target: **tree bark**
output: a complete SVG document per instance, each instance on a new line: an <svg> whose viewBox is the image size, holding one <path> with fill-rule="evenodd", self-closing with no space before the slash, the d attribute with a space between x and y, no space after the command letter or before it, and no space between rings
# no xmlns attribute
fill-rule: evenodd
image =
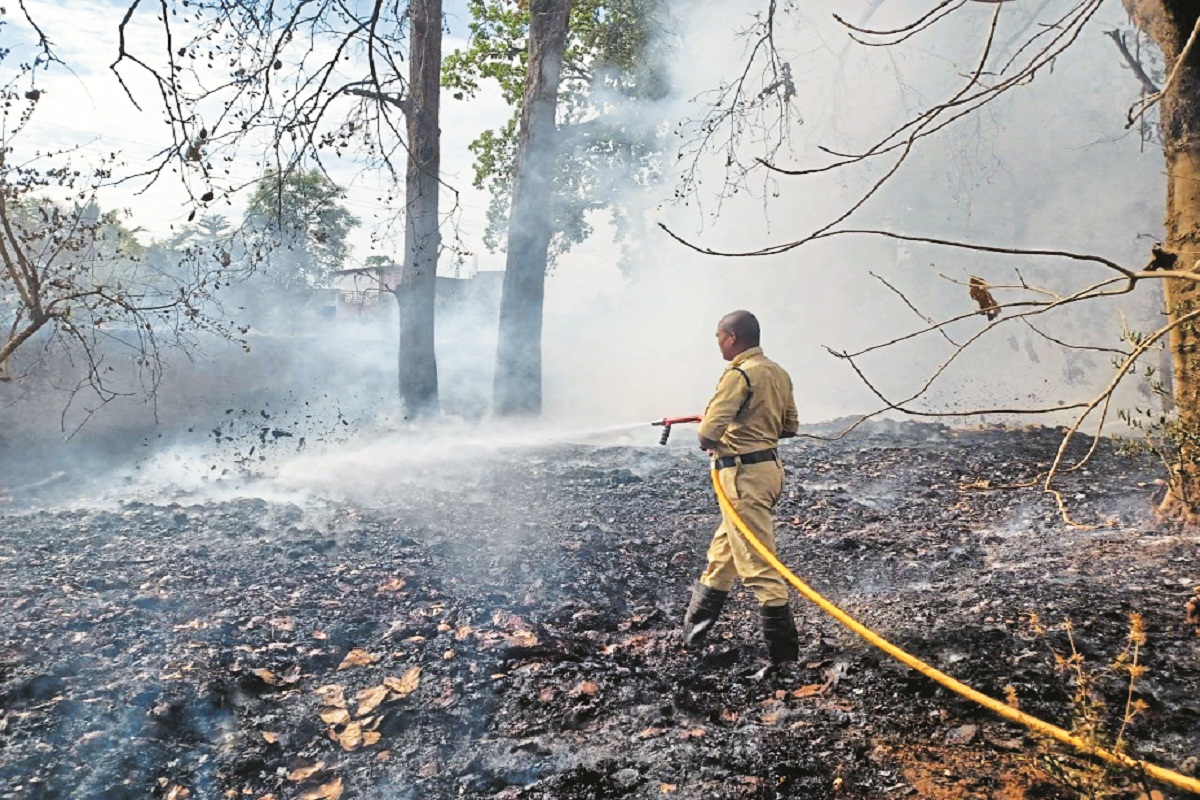
<svg viewBox="0 0 1200 800"><path fill-rule="evenodd" d="M519 130L509 227L506 268L502 292L493 406L498 415L537 415L542 408L542 369L541 344L547 252L551 236L551 196L558 139L556 123L557 97L572 0L532 0L528 65Z"/></svg>
<svg viewBox="0 0 1200 800"><path fill-rule="evenodd" d="M406 115L408 142L406 181L405 256L395 291L399 312L399 344L398 367L399 394L406 418L416 418L437 413L439 407L434 318L437 266L440 243L438 203L440 150L439 110L442 32L442 0L411 0L409 11L411 26L410 78Z"/></svg>
<svg viewBox="0 0 1200 800"><path fill-rule="evenodd" d="M1176 269L1200 272L1200 43L1186 47L1200 14L1196 3L1185 0L1123 0L1132 21L1158 44L1167 65L1167 78L1161 91L1160 110L1167 173L1166 248L1179 256ZM1193 322L1173 327L1169 340L1173 371L1173 390L1176 410L1175 439L1179 450L1160 511L1189 523L1200 523L1200 326ZM1200 307L1200 287L1193 281L1174 279L1165 282L1164 291L1168 321L1175 321Z"/></svg>

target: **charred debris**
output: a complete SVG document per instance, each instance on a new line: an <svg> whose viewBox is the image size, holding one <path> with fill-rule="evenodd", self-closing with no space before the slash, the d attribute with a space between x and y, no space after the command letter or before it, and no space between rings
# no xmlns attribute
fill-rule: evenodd
<svg viewBox="0 0 1200 800"><path fill-rule="evenodd" d="M407 464L373 500L206 499L198 495L104 502L54 500L71 476L15 494L0 509L0 798L554 798L1044 798L1081 796L1070 781L1094 768L893 663L795 597L802 636L801 662L785 672L767 672L753 600L738 590L702 655L682 652L676 626L717 516L703 457L681 443L657 449L650 429L644 447L546 446L439 464ZM1145 708L1125 735L1131 754L1195 775L1200 741L1200 640L1184 609L1200 580L1194 534L1157 528L1151 513L1152 465L1120 457L1104 442L1090 467L1061 478L1076 519L1104 523L1090 530L1067 527L1048 494L991 488L1028 480L1054 455L1058 432L1048 429L958 431L934 425L880 423L838 443L799 439L782 448L790 479L778 515L780 557L813 586L895 643L973 686L1066 728L1078 713L1075 679L1054 658L1068 649L1064 619L1086 668L1099 674L1125 643L1131 612L1145 619L1144 674L1134 692ZM1096 692L1115 731L1130 690L1127 681L1098 679ZM1145 796L1136 776L1111 774L1102 783L1113 798Z"/></svg>

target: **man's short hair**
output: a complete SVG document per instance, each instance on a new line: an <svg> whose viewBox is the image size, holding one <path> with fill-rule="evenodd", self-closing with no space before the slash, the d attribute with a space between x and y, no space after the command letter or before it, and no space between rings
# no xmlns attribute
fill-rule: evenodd
<svg viewBox="0 0 1200 800"><path fill-rule="evenodd" d="M739 342L751 347L757 347L760 343L760 326L756 317L750 312L743 310L737 310L726 315L721 319L720 328L734 335Z"/></svg>

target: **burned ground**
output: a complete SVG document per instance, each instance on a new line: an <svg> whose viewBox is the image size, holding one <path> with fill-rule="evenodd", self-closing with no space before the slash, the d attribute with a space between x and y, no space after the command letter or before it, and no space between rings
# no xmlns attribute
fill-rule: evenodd
<svg viewBox="0 0 1200 800"><path fill-rule="evenodd" d="M547 446L396 469L383 499L202 499L200 495L61 504L33 490L0 507L0 798L476 798L1077 797L1043 768L1050 747L887 659L798 598L793 602L802 631L802 662L786 673L761 675L764 653L752 598L739 590L703 653L681 652L676 627L717 515L702 455L684 448ZM1099 670L1124 647L1130 612L1143 614L1148 634L1138 695L1149 707L1127 735L1135 755L1194 774L1200 740L1200 640L1183 612L1197 582L1196 535L1157 528L1150 515L1151 467L1119 457L1106 442L1088 470L1065 477L1062 485L1077 519L1108 523L1090 530L1064 526L1052 498L1038 491L991 488L1028 479L1054 454L1059 434L1048 429L957 431L929 425L879 425L840 443L798 440L783 447L790 480L777 517L780 555L802 578L884 636L982 691L1002 698L1011 685L1022 709L1069 728L1073 680L1055 667L1052 651L1070 652L1062 621L1068 618L1087 670ZM1128 683L1101 681L1112 717L1122 710ZM1035 613L1050 630L1038 636L1027 623Z"/></svg>

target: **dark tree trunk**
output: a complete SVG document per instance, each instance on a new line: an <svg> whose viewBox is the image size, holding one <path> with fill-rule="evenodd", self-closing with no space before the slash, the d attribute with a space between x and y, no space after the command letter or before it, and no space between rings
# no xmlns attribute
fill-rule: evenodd
<svg viewBox="0 0 1200 800"><path fill-rule="evenodd" d="M557 147L556 109L561 70L572 0L532 0L528 71L524 90L510 214L506 266L501 302L497 359L494 386L494 408L498 415L537 415L542 409L542 372L541 341L547 252L551 235L551 196Z"/></svg>
<svg viewBox="0 0 1200 800"><path fill-rule="evenodd" d="M409 150L406 177L406 198L405 255L395 293L399 310L399 350L398 367L399 395L407 418L426 416L438 412L438 384L434 337L434 317L437 263L440 246L438 206L440 148L439 111L442 29L442 0L412 0L409 9L411 26L410 80L406 111Z"/></svg>
<svg viewBox="0 0 1200 800"><path fill-rule="evenodd" d="M1180 255L1175 269L1199 271L1196 253L1200 252L1200 44L1195 44L1185 53L1186 43L1194 31L1200 11L1194 0L1123 0L1135 24L1158 43L1166 61L1168 74L1176 73L1164 83L1160 109L1167 172L1166 249ZM1170 335L1179 457L1172 469L1167 493L1161 508L1164 513L1190 523L1200 523L1200 325L1194 322L1175 327ZM1191 280L1177 279L1165 281L1166 314L1172 322L1200 307L1200 285Z"/></svg>

